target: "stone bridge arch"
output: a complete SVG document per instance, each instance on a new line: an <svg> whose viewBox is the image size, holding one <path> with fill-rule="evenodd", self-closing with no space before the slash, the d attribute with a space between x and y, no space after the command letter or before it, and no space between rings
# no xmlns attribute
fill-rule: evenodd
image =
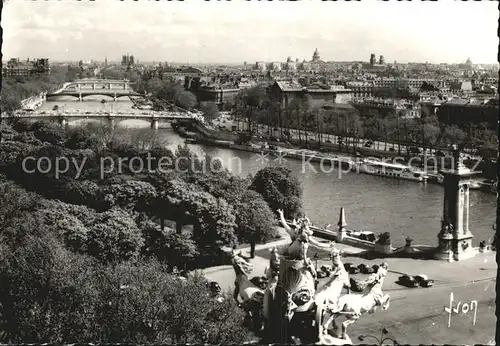
<svg viewBox="0 0 500 346"><path fill-rule="evenodd" d="M107 126L111 125L110 124L110 120L106 117L88 117L76 118L73 117L65 119L65 124L70 127L81 126L83 126L87 124L99 124Z"/></svg>
<svg viewBox="0 0 500 346"><path fill-rule="evenodd" d="M114 117L114 125L115 127L126 128L151 128L152 126L152 118L144 117Z"/></svg>

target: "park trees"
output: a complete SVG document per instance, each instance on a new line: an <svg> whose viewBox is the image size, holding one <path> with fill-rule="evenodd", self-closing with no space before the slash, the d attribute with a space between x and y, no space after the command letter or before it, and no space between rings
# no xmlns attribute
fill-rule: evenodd
<svg viewBox="0 0 500 346"><path fill-rule="evenodd" d="M267 91L262 85L258 85L251 88L246 89L240 92L240 93L237 97L237 102L239 106L239 112L242 113L248 124L248 129L250 133L253 128L252 126L256 119L258 110L265 107L268 103Z"/></svg>
<svg viewBox="0 0 500 346"><path fill-rule="evenodd" d="M302 213L302 188L296 176L293 176L291 170L285 167L267 167L257 172L252 181L250 188L261 194L272 210L275 211L279 209L283 209L284 213L287 218L294 218L298 216Z"/></svg>
<svg viewBox="0 0 500 346"><path fill-rule="evenodd" d="M129 211L142 211L144 212L150 210L157 196L157 191L150 183L137 180L128 180L121 183L117 183L109 185L105 187L104 195L105 195L104 199L111 207L116 206Z"/></svg>
<svg viewBox="0 0 500 346"><path fill-rule="evenodd" d="M251 181L234 176L227 172L217 174L208 174L186 175L182 177L189 183L195 184L199 186L205 191L217 198L223 198L233 207L236 219L235 234L240 242L249 243L253 249L257 243L261 243L269 241L277 236L275 225L275 216L272 212L267 203L259 193L248 189Z"/></svg>
<svg viewBox="0 0 500 346"><path fill-rule="evenodd" d="M205 280L198 275L181 282L169 274L165 266L153 260L138 263L126 262L111 266L105 266L87 256L69 251L51 237L26 238L18 252L10 255L8 261L0 261L0 303L3 309L0 317L1 341L47 343L99 342L108 343L171 343L180 342L203 343L239 343L245 340L247 333L242 325L243 314L232 299L220 303L210 298L205 287Z"/></svg>
<svg viewBox="0 0 500 346"><path fill-rule="evenodd" d="M207 101L209 102L202 102L200 107L203 113L203 116L205 120L209 123L211 123L219 117L219 113L218 106L213 102Z"/></svg>

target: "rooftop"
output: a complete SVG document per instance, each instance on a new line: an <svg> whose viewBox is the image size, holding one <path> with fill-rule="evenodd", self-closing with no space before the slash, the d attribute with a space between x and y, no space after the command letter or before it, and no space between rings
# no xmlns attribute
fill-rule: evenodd
<svg viewBox="0 0 500 346"><path fill-rule="evenodd" d="M350 89L346 89L342 86L337 85L320 87L319 85L303 86L296 82L286 81L277 81L275 82L282 91L286 91L291 92L295 91L320 92L350 91Z"/></svg>

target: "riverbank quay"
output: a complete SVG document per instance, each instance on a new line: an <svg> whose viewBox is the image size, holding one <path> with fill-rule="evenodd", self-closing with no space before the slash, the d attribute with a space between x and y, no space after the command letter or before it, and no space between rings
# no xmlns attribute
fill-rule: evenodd
<svg viewBox="0 0 500 346"><path fill-rule="evenodd" d="M417 153L390 146L385 150L381 150L381 148L369 147L362 145L367 139L360 140L361 145L353 147L342 144L336 144L329 141L319 141L315 139L301 140L294 138L290 138L286 141L279 141L275 137L263 135L259 141L282 150L289 149L314 151L319 154L340 155L348 156L352 158L359 157L367 157L381 159L385 162L391 162L410 165L414 168L426 171L429 176L429 182L437 182L437 176L440 171L451 167L452 161L451 157L441 153L444 156L428 155L428 151ZM219 140L239 143L239 137L237 133L226 128L226 132L219 129L209 129L198 124L193 125L185 124L192 130L198 133L198 137L196 141L204 144L217 146L217 143L210 141ZM489 163L484 161L479 157L468 155L464 158L464 164L468 167L484 172L484 177L492 179L492 170ZM251 149L247 149L242 147L234 147L235 150L251 151ZM223 146L227 149L227 143L218 143ZM496 177L496 164L494 170Z"/></svg>
<svg viewBox="0 0 500 346"><path fill-rule="evenodd" d="M21 101L21 110L34 111L41 107L44 103L46 99L47 92L42 92L38 95L32 96L28 98Z"/></svg>

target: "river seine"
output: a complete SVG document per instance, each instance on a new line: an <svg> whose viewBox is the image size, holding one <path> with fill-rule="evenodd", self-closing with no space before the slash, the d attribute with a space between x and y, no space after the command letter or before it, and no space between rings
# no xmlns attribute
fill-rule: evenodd
<svg viewBox="0 0 500 346"><path fill-rule="evenodd" d="M439 185L418 183L412 181L396 180L355 173L344 173L339 177L338 171L322 172L319 164L311 163L314 169L298 160L285 159L281 162L274 161L274 157L267 157L268 161L264 160L255 154L200 145L189 145L196 154L205 153L218 158L224 166L236 174L243 176L253 174L267 165L283 165L289 167L297 176L301 182L304 190L303 203L305 211L315 225L322 226L330 223L332 229L336 229L341 206L345 208L348 228L376 232L390 231L394 247L404 245L405 238L410 235L414 240L414 244L431 245L437 244L437 235L439 231L443 205L443 187ZM491 241L494 234L493 226L496 213L496 196L480 191L470 191L470 229L474 236L474 245L477 246L481 240ZM88 98L81 102L73 98L61 97L44 104L38 111L50 111L56 105L67 110L94 111L118 111L130 112L132 104L129 100L121 99L115 102L101 103L101 97ZM160 129L161 133L167 138L169 147L176 148L179 144L183 145L184 140L170 129ZM149 127L149 123L141 120L128 120L122 123L128 127Z"/></svg>

